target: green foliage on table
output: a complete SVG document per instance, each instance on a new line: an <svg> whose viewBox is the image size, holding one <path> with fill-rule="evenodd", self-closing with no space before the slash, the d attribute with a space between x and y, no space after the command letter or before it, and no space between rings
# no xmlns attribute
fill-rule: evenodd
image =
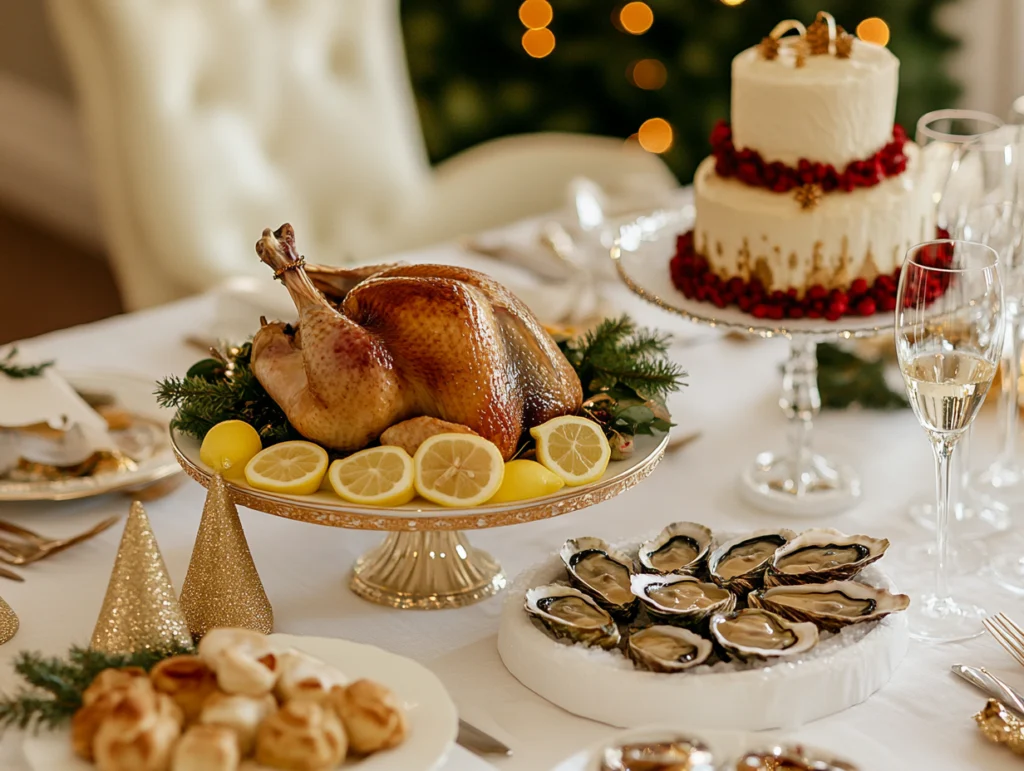
<svg viewBox="0 0 1024 771"><path fill-rule="evenodd" d="M957 43L937 25L938 12L949 0L748 0L730 8L718 0L647 0L655 17L651 29L637 36L618 30L611 19L623 0L551 0L556 47L548 57L533 60L524 51L520 40L525 30L518 17L519 0L401 0L406 53L426 142L431 158L436 162L482 141L505 135L537 131L573 131L628 138L649 117L668 119L675 132L674 146L663 157L681 181L689 181L699 160L709 152L708 137L714 122L729 115L730 61L738 52L761 41L781 19L794 18L810 24L819 10L827 10L851 33L862 19L874 16L884 18L891 30L890 48L901 60L897 120L910 130L925 111L953 105L959 89L945 72L944 60ZM664 87L644 91L631 83L627 71L632 62L645 58L660 59L668 72Z"/></svg>
<svg viewBox="0 0 1024 771"><path fill-rule="evenodd" d="M884 375L886 363L884 359L866 359L843 347L833 344L818 344L817 349L818 371L818 384L822 409L845 409L856 405L867 409L890 410L906 408L909 404L904 394L893 390L889 387Z"/></svg>
<svg viewBox="0 0 1024 771"><path fill-rule="evenodd" d="M159 662L171 656L193 652L187 649L145 650L130 654L110 654L76 646L71 648L66 658L47 657L37 652L22 651L16 657L13 665L15 671L25 683L17 693L0 695L0 728L15 726L19 728L56 728L67 722L81 706L83 693L99 673L107 668L138 667L148 671Z"/></svg>
<svg viewBox="0 0 1024 771"><path fill-rule="evenodd" d="M0 373L15 379L23 379L37 377L41 375L49 367L53 366L54 362L51 360L29 365L18 364L15 360L18 353L17 347L12 347L6 355L0 359Z"/></svg>

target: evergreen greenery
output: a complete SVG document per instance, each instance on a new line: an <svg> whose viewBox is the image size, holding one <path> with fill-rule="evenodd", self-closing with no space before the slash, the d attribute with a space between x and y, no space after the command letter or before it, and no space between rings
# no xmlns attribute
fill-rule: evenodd
<svg viewBox="0 0 1024 771"><path fill-rule="evenodd" d="M12 378L21 379L40 376L46 369L54 364L52 360L30 365L20 365L15 362L18 351L17 347L12 347L9 351L0 361L0 373Z"/></svg>
<svg viewBox="0 0 1024 771"><path fill-rule="evenodd" d="M517 15L521 0L447 0L401 0L406 53L427 146L434 162L483 141L504 135L538 131L572 131L629 138L648 117L663 117L674 127L675 143L663 157L683 183L689 181L698 162L709 152L708 137L715 121L729 115L730 61L738 52L761 41L781 19L794 18L810 24L819 10L827 10L851 33L865 17L883 17L891 31L890 49L901 59L898 119L911 133L918 117L926 111L952 105L959 91L941 66L956 42L937 27L937 15L947 0L751 0L730 7L717 0L646 0L654 15L653 27L636 36L619 30L613 20L625 0L551 0L556 47L551 54L538 60L527 56L520 41L525 30ZM663 88L643 91L629 80L630 64L645 58L661 60L668 74Z"/></svg>

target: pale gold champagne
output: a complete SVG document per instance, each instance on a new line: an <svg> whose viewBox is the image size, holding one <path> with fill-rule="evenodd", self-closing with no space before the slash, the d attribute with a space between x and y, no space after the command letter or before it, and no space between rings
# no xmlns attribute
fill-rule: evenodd
<svg viewBox="0 0 1024 771"><path fill-rule="evenodd" d="M911 405L918 419L927 430L938 433L960 433L969 426L983 402L995 374L995 365L976 355L962 352L921 354L905 365L903 372Z"/></svg>

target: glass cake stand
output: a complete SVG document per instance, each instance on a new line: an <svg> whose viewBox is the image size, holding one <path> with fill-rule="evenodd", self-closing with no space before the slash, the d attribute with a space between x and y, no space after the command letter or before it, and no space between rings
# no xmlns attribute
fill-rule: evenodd
<svg viewBox="0 0 1024 771"><path fill-rule="evenodd" d="M768 512L806 516L840 513L855 504L861 495L861 480L854 469L814 451L811 444L813 421L821 408L817 380L816 346L819 342L891 334L895 317L889 312L862 318L844 318L836 322L817 319L783 320L778 321L759 319L736 308L720 309L711 304L689 299L676 289L670 280L668 262L675 252L677 236L693 227L694 211L691 205L678 210L657 211L621 226L611 254L621 279L632 292L666 311L709 326L768 338L781 336L790 340L790 352L783 368L782 391L778 402L789 423L787 444L782 451L762 451L740 474L740 492L749 503Z"/></svg>
<svg viewBox="0 0 1024 771"><path fill-rule="evenodd" d="M508 582L498 562L489 554L472 546L463 531L512 525L554 517L594 505L621 494L649 476L661 460L669 440L667 436L636 436L634 453L629 459L611 462L602 478L588 485L564 488L555 494L525 501L485 505L467 509L445 508L417 499L403 506L391 508L357 505L345 501L326 489L305 497L258 491L243 481L226 480L234 503L260 512L319 525L352 529L385 531L389 533L381 544L358 559L352 569L349 586L356 595L375 603L401 609L437 609L465 607L500 592ZM199 459L200 441L173 430L171 437L175 455L184 472L207 488L213 474Z"/></svg>

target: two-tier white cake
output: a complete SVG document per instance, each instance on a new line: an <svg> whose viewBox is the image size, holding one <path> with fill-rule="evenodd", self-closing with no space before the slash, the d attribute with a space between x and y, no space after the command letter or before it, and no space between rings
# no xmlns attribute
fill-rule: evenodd
<svg viewBox="0 0 1024 771"><path fill-rule="evenodd" d="M737 304L761 318L820 317L834 319L847 314L866 315L895 307L896 276L908 247L936 236L932 203L921 182L921 154L894 123L899 61L887 48L853 39L824 14L805 31L797 22L785 23L759 45L741 52L732 62L731 126L721 122L712 135L713 154L701 162L694 179L696 218L693 235L682 238L672 269L674 283L687 295L719 305ZM787 27L799 29L799 36L780 36Z"/></svg>

